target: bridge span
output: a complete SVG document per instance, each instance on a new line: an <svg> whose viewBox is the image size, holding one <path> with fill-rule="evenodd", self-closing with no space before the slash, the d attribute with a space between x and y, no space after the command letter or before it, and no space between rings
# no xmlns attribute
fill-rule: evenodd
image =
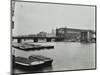
<svg viewBox="0 0 100 75"><path fill-rule="evenodd" d="M44 40L44 38L47 42L51 42L52 40L55 41L64 39L65 38L55 37L35 37L23 36L19 36L15 37L12 37L12 40L16 39L17 41L17 43L21 43L23 41L21 40L26 40L30 39L34 41L34 42L38 42L38 40Z"/></svg>
<svg viewBox="0 0 100 75"><path fill-rule="evenodd" d="M21 43L23 39L24 40L29 40L30 39L34 41L32 42L38 42L38 40L46 40L46 42L51 42L52 40L57 42L58 41L67 41L65 40L69 41L73 41L73 40L74 39L75 42L76 41L85 42L83 41L87 42L91 42L94 41L95 43L95 37L92 35L96 35L96 34L90 31L83 31L85 32L80 32L79 35L79 39L77 40L76 37L74 38L71 39L72 38L68 39L66 38L68 37L60 36L51 37L41 36L16 36L12 37L12 40L15 40L16 38L17 42L17 43ZM67 34L67 33L63 35L69 36ZM71 36L73 37L72 34ZM77 37L78 37L78 36L77 35Z"/></svg>

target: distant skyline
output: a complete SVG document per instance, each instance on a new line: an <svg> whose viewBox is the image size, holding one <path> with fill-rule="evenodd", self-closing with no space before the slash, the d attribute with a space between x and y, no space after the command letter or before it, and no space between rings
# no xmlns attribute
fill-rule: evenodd
<svg viewBox="0 0 100 75"><path fill-rule="evenodd" d="M13 35L21 35L36 34L43 31L44 32L48 32L48 33L52 32L52 29L54 29L62 27L72 28L79 29L84 29L95 30L95 7L86 6L82 6L68 5L51 4L37 3L21 2L16 2L15 5L15 14L14 12L15 16L14 19L15 23L14 24Z"/></svg>

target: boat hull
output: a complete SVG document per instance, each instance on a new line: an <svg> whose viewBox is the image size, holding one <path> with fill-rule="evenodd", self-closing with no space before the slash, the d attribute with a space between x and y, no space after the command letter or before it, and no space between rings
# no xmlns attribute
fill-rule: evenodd
<svg viewBox="0 0 100 75"><path fill-rule="evenodd" d="M41 68L45 67L50 66L52 65L53 59L48 58L43 56L35 55L33 56L32 54L32 58L28 58L18 57L14 57L13 55L13 59L14 63L13 61L13 67L15 68L19 68L22 69L20 68L25 69L32 69ZM30 63L26 62L25 64L25 60L28 60L32 62ZM22 61L24 58L24 62ZM41 59L38 58L42 57L41 58ZM31 57L31 56L30 55L30 57ZM35 63L36 62L38 63Z"/></svg>

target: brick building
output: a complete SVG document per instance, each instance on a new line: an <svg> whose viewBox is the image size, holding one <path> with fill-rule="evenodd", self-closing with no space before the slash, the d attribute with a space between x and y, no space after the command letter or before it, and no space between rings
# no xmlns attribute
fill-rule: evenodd
<svg viewBox="0 0 100 75"><path fill-rule="evenodd" d="M90 41L93 37L93 31L91 30L87 30L79 29L65 28L60 28L56 29L56 35L57 37L64 38L64 40L71 41Z"/></svg>

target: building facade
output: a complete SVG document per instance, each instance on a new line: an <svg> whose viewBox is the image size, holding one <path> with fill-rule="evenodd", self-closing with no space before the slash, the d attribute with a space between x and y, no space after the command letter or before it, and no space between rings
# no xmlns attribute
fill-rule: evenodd
<svg viewBox="0 0 100 75"><path fill-rule="evenodd" d="M67 28L60 28L56 29L56 36L60 38L64 38L64 41L89 41L87 42L91 41L92 37L93 39L93 31L91 30L89 30L77 29Z"/></svg>

